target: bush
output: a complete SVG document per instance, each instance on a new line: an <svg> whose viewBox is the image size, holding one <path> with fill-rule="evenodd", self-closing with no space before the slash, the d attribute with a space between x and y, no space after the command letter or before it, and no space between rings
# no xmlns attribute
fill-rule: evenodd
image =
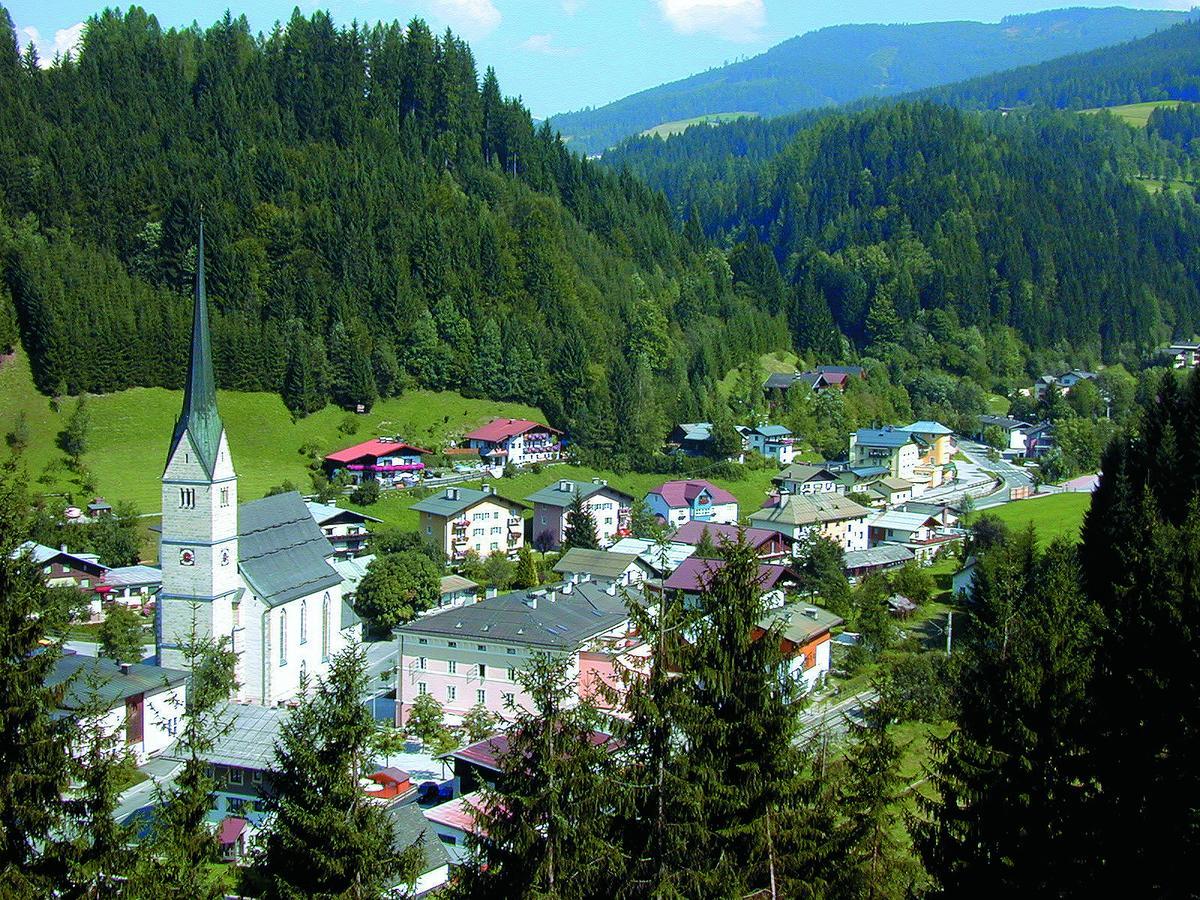
<svg viewBox="0 0 1200 900"><path fill-rule="evenodd" d="M953 712L948 657L938 652L924 652L900 653L888 653L884 660L887 675L884 689L889 706L896 716L906 721L938 722L949 718Z"/></svg>
<svg viewBox="0 0 1200 900"><path fill-rule="evenodd" d="M359 427L359 421L356 415L352 414L348 414L342 420L338 427L338 431L343 435L350 436L357 434Z"/></svg>
<svg viewBox="0 0 1200 900"><path fill-rule="evenodd" d="M358 485L351 495L350 500L358 505L367 506L371 505L378 501L381 490L378 481L374 479L366 479Z"/></svg>

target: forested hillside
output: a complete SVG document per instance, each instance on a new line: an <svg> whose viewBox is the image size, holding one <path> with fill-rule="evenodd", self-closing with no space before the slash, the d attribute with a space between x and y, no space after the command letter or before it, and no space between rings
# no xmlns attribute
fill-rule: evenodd
<svg viewBox="0 0 1200 900"><path fill-rule="evenodd" d="M704 115L740 111L774 116L871 97L887 97L1130 40L1179 23L1189 14L1159 10L1114 9L1066 9L1007 17L998 23L944 22L897 25L844 25L822 29L791 39L758 56L634 94L603 107L553 116L552 126L568 137L571 147L597 153L658 124Z"/></svg>
<svg viewBox="0 0 1200 900"><path fill-rule="evenodd" d="M1127 127L1113 118L1046 112L1007 116L966 113L928 103L902 103L853 114L820 116L771 159L730 161L727 128L631 145L612 159L667 190L679 214L734 249L733 268L766 295L787 298L797 348L836 346L834 327L860 348L900 343L917 352L930 341L944 349L959 339L924 331L934 311L950 315L956 326L978 329L980 340L1007 344L1006 331L1033 350L1068 349L1078 357L1137 360L1152 344L1172 336L1191 336L1200 325L1200 210L1193 196L1154 197L1135 182L1135 175L1200 176L1200 162L1179 143ZM743 272L740 261L749 251L756 262Z"/></svg>
<svg viewBox="0 0 1200 900"><path fill-rule="evenodd" d="M0 323L18 320L39 387L46 392L108 391L136 385L178 387L184 374L198 216L203 209L218 381L226 388L279 391L299 415L333 400L349 407L413 384L535 404L587 446L633 457L659 440L667 419L703 416L711 384L745 354L787 345L786 325L735 291L723 257L681 239L661 198L630 177L610 173L571 154L514 99L504 99L491 69L480 80L470 49L451 33L436 38L423 23L337 27L326 14L298 15L266 37L252 37L245 20L228 17L207 29L165 30L136 6L125 14L108 11L89 21L79 55L42 70L31 50L21 56L6 12L0 27ZM614 435L613 410L631 425Z"/></svg>

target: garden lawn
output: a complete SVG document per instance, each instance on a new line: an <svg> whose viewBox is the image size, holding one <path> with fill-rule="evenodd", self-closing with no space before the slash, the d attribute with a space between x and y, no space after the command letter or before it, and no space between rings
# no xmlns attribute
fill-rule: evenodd
<svg viewBox="0 0 1200 900"><path fill-rule="evenodd" d="M497 417L542 419L539 410L524 405L465 398L454 392L412 391L377 404L369 414L356 416L332 406L295 422L279 397L273 394L221 391L218 400L239 480L239 495L242 502L264 496L268 489L288 479L304 492L310 489L306 459L299 449L311 443L321 455L381 435L397 435L410 442L434 450L446 441ZM160 510L160 480L174 424L181 408L183 392L154 388L136 388L112 394L88 396L91 428L84 464L94 475L97 491L111 502L131 501L144 513ZM69 494L72 502L86 501L79 479L62 465L63 455L54 443L75 405L75 398L65 399L59 412L52 411L50 399L36 392L23 350L0 361L0 434L11 432L23 412L30 440L23 461L39 492ZM338 427L348 420L358 424L355 434L343 434Z"/></svg>
<svg viewBox="0 0 1200 900"><path fill-rule="evenodd" d="M1022 529L1031 523L1037 531L1039 544L1044 546L1059 536L1078 541L1084 516L1091 503L1090 493L1062 493L1037 497L1009 503L983 511L998 518L1014 530Z"/></svg>

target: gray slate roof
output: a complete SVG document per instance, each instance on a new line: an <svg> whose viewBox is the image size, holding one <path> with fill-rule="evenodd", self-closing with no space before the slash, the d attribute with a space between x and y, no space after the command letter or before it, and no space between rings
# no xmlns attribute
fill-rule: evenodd
<svg viewBox="0 0 1200 900"><path fill-rule="evenodd" d="M837 480L837 473L825 465L801 463L793 463L771 479L773 483L780 484L786 481L793 481L803 483L821 475L829 476L824 480Z"/></svg>
<svg viewBox="0 0 1200 900"><path fill-rule="evenodd" d="M844 553L844 567L848 570L871 566L892 565L898 565L914 558L914 552L908 548L898 544L881 544L875 547L866 550L850 551Z"/></svg>
<svg viewBox="0 0 1200 900"><path fill-rule="evenodd" d="M595 577L615 579L623 575L627 569L637 561L638 555L580 548L571 548L558 560L553 569L556 573L563 575L586 573Z"/></svg>
<svg viewBox="0 0 1200 900"><path fill-rule="evenodd" d="M491 641L569 652L591 638L615 628L628 619L629 614L621 592L611 595L594 583L571 585L570 593L564 593L565 584L549 585L539 589L516 591L483 600L463 607L450 609L411 622L396 630L400 635L427 635L483 642ZM630 594L640 600L640 592L631 589ZM536 602L536 609L526 604L527 599Z"/></svg>
<svg viewBox="0 0 1200 900"><path fill-rule="evenodd" d="M316 522L320 525L342 516L348 521L379 523L383 520L352 510L344 509L333 505L325 504L314 501L306 501L305 505Z"/></svg>
<svg viewBox="0 0 1200 900"><path fill-rule="evenodd" d="M93 696L108 709L123 703L127 698L142 694L154 694L185 683L189 676L186 672L142 664L129 664L125 673L116 662L106 659L80 655L65 655L58 659L45 682L47 686L54 687L70 682L60 704L62 709L77 710L89 705Z"/></svg>
<svg viewBox="0 0 1200 900"><path fill-rule="evenodd" d="M226 765L261 771L269 771L275 768L275 757L274 744L289 713L287 708L228 703L220 717L222 722L229 722L230 726L226 733L217 739L214 746L205 756L207 763L218 765Z"/></svg>
<svg viewBox="0 0 1200 900"><path fill-rule="evenodd" d="M239 569L251 588L269 606L273 607L340 584L343 578L326 562L333 550L297 492L291 492L240 505L238 512L239 538Z"/></svg>
<svg viewBox="0 0 1200 900"><path fill-rule="evenodd" d="M560 479L526 497L524 501L528 504L539 504L564 508L570 506L577 495L586 499L597 493L606 490L632 503L634 497L607 484L590 481L578 481L566 479ZM562 490L564 481L571 486L569 490Z"/></svg>
<svg viewBox="0 0 1200 900"><path fill-rule="evenodd" d="M807 603L792 603L771 611L757 624L765 630L778 625L781 637L795 644L802 644L822 633L844 623L844 619L829 611Z"/></svg>
<svg viewBox="0 0 1200 900"><path fill-rule="evenodd" d="M797 378L797 373L774 373L768 376L764 384L764 389L786 389L790 388Z"/></svg>
<svg viewBox="0 0 1200 900"><path fill-rule="evenodd" d="M450 864L450 858L445 847L437 835L428 819L424 815L420 806L414 803L407 802L393 804L384 810L390 820L395 838L393 848L401 852L420 840L425 862L419 874L424 875ZM392 886L397 886L400 882L394 882Z"/></svg>
<svg viewBox="0 0 1200 900"><path fill-rule="evenodd" d="M449 487L432 496L413 504L409 509L445 517L458 515L485 500L492 500L501 504L517 508L525 508L524 504L501 496L495 493L461 487Z"/></svg>

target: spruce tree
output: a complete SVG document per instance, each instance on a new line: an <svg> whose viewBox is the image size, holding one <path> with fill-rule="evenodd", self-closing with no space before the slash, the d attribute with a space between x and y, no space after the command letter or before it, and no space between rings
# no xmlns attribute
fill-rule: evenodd
<svg viewBox="0 0 1200 900"><path fill-rule="evenodd" d="M523 546L519 552L514 586L521 589L526 589L536 587L540 584L541 579L538 563L531 549L527 546Z"/></svg>
<svg viewBox="0 0 1200 900"><path fill-rule="evenodd" d="M562 545L564 551L572 548L599 549L599 541L596 520L589 508L585 506L582 495L576 493L567 512Z"/></svg>
<svg viewBox="0 0 1200 900"><path fill-rule="evenodd" d="M29 503L23 486L24 476L12 459L0 465L0 646L0 694L5 698L0 707L0 895L17 898L46 896L50 892L51 872L43 851L61 821L60 791L68 773L68 743L73 733L70 719L53 717L64 689L44 685L62 651L58 637L69 621L70 604L62 592L46 588L40 566L20 548L29 528Z"/></svg>
<svg viewBox="0 0 1200 900"><path fill-rule="evenodd" d="M350 647L332 659L329 672L289 715L276 746L275 793L269 803L274 814L265 833L262 855L257 864L260 879L266 884L266 898L337 897L360 900L379 896L390 883L410 884L415 878L415 868L422 858L418 847L397 850L391 823L383 809L371 802L360 786L375 732L374 720L361 700L369 685L365 658L360 648Z"/></svg>

